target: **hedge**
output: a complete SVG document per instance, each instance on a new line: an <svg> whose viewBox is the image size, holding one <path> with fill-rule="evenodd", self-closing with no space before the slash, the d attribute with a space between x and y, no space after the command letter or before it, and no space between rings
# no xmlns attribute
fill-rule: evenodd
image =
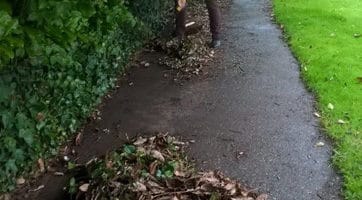
<svg viewBox="0 0 362 200"><path fill-rule="evenodd" d="M15 182L16 178L29 172L38 158L45 158L57 154L59 146L75 133L81 124L90 114L100 101L100 97L106 93L113 86L118 75L122 72L130 54L141 45L165 24L164 18L169 12L172 1L152 0L45 0L9 0L0 2L0 193L9 191L15 188Z"/></svg>

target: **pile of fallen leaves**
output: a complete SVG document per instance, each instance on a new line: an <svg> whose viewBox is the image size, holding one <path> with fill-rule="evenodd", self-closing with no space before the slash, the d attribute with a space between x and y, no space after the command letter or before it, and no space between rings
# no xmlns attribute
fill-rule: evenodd
<svg viewBox="0 0 362 200"><path fill-rule="evenodd" d="M196 172L185 155L183 150L186 144L166 134L146 138L140 137L132 142L125 145L120 149L107 155L104 159L93 159L83 166L79 166L73 169L74 176L70 181L68 189L69 193L73 199L79 199L96 200L100 199L141 200L245 200L263 200L267 198L266 195L258 195L254 190L248 190L235 181L229 179L217 172Z"/></svg>
<svg viewBox="0 0 362 200"><path fill-rule="evenodd" d="M157 38L152 45L152 48L157 51L160 50L166 54L160 58L160 64L165 66L173 71L176 76L176 79L187 79L194 75L198 75L202 74L204 67L207 66L208 62L214 58L215 54L214 50L209 48L209 43L211 40L211 36L209 26L208 12L203 1L191 1L187 9L189 22L187 24L185 39L181 42L176 38ZM223 11L227 6L227 1L218 1L221 8Z"/></svg>
<svg viewBox="0 0 362 200"><path fill-rule="evenodd" d="M189 35L180 45L177 37L165 42L163 41L159 41L158 46L165 52L166 52L165 56L161 57L159 63L176 72L178 78L189 78L193 75L200 75L203 69L206 65L214 56L214 51L210 49L207 45L206 41L205 36L201 36L195 35Z"/></svg>

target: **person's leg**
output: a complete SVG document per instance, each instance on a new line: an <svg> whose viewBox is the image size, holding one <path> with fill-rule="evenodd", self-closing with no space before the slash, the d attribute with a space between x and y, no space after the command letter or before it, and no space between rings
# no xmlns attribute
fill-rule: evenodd
<svg viewBox="0 0 362 200"><path fill-rule="evenodd" d="M186 26L185 28L186 22L186 5L184 8L180 9L178 2L178 0L175 0L175 4L176 20L176 35L181 41L184 38L185 34Z"/></svg>
<svg viewBox="0 0 362 200"><path fill-rule="evenodd" d="M216 0L205 0L206 5L208 10L210 23L210 30L212 34L212 44L210 44L214 47L216 47L220 46L220 40L221 22L221 15L220 10L217 4Z"/></svg>

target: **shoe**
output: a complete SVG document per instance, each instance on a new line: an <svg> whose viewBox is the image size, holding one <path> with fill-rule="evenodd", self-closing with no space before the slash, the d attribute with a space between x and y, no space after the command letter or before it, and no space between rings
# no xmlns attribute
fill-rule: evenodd
<svg viewBox="0 0 362 200"><path fill-rule="evenodd" d="M217 48L221 46L221 41L217 39L213 39L210 45L211 48Z"/></svg>

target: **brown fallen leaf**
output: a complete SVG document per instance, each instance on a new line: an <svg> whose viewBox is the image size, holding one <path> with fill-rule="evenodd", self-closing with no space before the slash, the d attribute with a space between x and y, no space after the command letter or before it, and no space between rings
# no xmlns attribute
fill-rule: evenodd
<svg viewBox="0 0 362 200"><path fill-rule="evenodd" d="M106 163L106 168L108 169L112 169L113 168L113 164L114 164L111 160L107 162Z"/></svg>
<svg viewBox="0 0 362 200"><path fill-rule="evenodd" d="M16 181L17 185L21 185L25 183L26 181L23 177L19 177Z"/></svg>
<svg viewBox="0 0 362 200"><path fill-rule="evenodd" d="M78 146L80 145L82 140L83 134L83 132L79 132L76 137L75 140L75 145Z"/></svg>
<svg viewBox="0 0 362 200"><path fill-rule="evenodd" d="M338 124L346 124L346 122L344 120L340 119L336 122L338 122Z"/></svg>
<svg viewBox="0 0 362 200"><path fill-rule="evenodd" d="M65 155L64 157L63 155L63 160L67 162L71 160L70 159L69 157Z"/></svg>
<svg viewBox="0 0 362 200"><path fill-rule="evenodd" d="M186 177L186 173L182 171L176 170L174 173L175 176L180 177Z"/></svg>
<svg viewBox="0 0 362 200"><path fill-rule="evenodd" d="M216 176L215 172L206 172L208 173L204 173L202 177L200 178L200 182L208 183L209 184L216 185L220 183L220 181Z"/></svg>
<svg viewBox="0 0 362 200"><path fill-rule="evenodd" d="M195 23L193 20L192 22L187 23L186 22L185 27L188 27L194 25Z"/></svg>
<svg viewBox="0 0 362 200"><path fill-rule="evenodd" d="M229 191L230 190L234 189L236 186L237 185L233 183L229 183L223 188Z"/></svg>
<svg viewBox="0 0 362 200"><path fill-rule="evenodd" d="M237 191L238 188L234 188L229 191L230 195L235 195Z"/></svg>
<svg viewBox="0 0 362 200"><path fill-rule="evenodd" d="M88 183L84 184L79 187L79 190L83 192L87 192L90 184Z"/></svg>
<svg viewBox="0 0 362 200"><path fill-rule="evenodd" d="M57 176L64 176L64 173L62 172L55 172L54 175Z"/></svg>
<svg viewBox="0 0 362 200"><path fill-rule="evenodd" d="M186 29L185 31L185 35L193 35L198 33L202 30L203 26L202 25L198 25L194 23L194 24L189 25Z"/></svg>
<svg viewBox="0 0 362 200"><path fill-rule="evenodd" d="M254 198L250 197L234 197L236 198L231 198L231 200L254 200Z"/></svg>
<svg viewBox="0 0 362 200"><path fill-rule="evenodd" d="M156 194L156 193L160 193L164 192L164 188L157 183L153 181L148 181L146 182L147 186L147 189L148 187L150 191Z"/></svg>
<svg viewBox="0 0 362 200"><path fill-rule="evenodd" d="M36 118L37 122L38 120L39 122L44 120L45 119L45 115L43 113L39 112L40 113L37 113Z"/></svg>
<svg viewBox="0 0 362 200"><path fill-rule="evenodd" d="M320 118L321 118L321 115L319 113L315 112L314 115L315 117Z"/></svg>
<svg viewBox="0 0 362 200"><path fill-rule="evenodd" d="M323 142L318 142L318 144L317 142L315 146L317 147L321 147L325 146L325 143Z"/></svg>
<svg viewBox="0 0 362 200"><path fill-rule="evenodd" d="M152 150L151 152L151 156L156 159L162 162L166 161L165 160L164 156L160 152L156 150Z"/></svg>
<svg viewBox="0 0 362 200"><path fill-rule="evenodd" d="M179 200L179 198L175 196L170 200Z"/></svg>
<svg viewBox="0 0 362 200"><path fill-rule="evenodd" d="M38 166L41 173L42 171L42 173L45 172L45 165L43 159L39 158L37 162L38 162Z"/></svg>
<svg viewBox="0 0 362 200"><path fill-rule="evenodd" d="M147 187L142 183L138 181L135 183L134 184L134 189L132 189L136 192L143 192L147 191Z"/></svg>
<svg viewBox="0 0 362 200"><path fill-rule="evenodd" d="M147 142L147 139L142 137L139 137L133 144L136 146L140 146Z"/></svg>
<svg viewBox="0 0 362 200"><path fill-rule="evenodd" d="M152 175L154 175L156 172L158 164L158 161L155 161L151 163L149 167L149 173Z"/></svg>
<svg viewBox="0 0 362 200"><path fill-rule="evenodd" d="M110 184L112 187L119 188L121 187L121 183L115 181L111 181Z"/></svg>
<svg viewBox="0 0 362 200"><path fill-rule="evenodd" d="M37 188L29 190L29 192L36 192L46 187L43 185L38 186Z"/></svg>
<svg viewBox="0 0 362 200"><path fill-rule="evenodd" d="M173 141L174 146L175 145L179 145L182 146L186 144L185 142L177 141Z"/></svg>
<svg viewBox="0 0 362 200"><path fill-rule="evenodd" d="M262 194L258 196L255 200L267 200L268 199L268 195L266 194Z"/></svg>
<svg viewBox="0 0 362 200"><path fill-rule="evenodd" d="M333 110L334 109L334 105L330 103L329 103L327 107L329 108L327 109Z"/></svg>

